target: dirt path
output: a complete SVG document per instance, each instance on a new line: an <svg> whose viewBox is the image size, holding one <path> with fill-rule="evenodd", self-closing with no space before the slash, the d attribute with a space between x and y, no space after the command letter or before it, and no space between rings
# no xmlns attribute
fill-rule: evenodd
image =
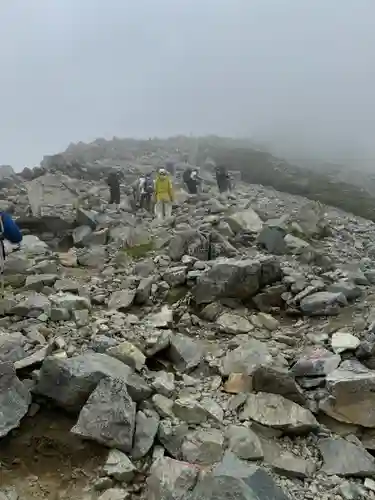
<svg viewBox="0 0 375 500"><path fill-rule="evenodd" d="M98 475L97 470L104 461L107 453L105 449L90 442L83 442L68 432L76 421L60 412L43 409L33 417L28 417L23 421L22 426L0 443L0 491L10 489L15 490L22 500L46 499L51 500L65 499L80 500L93 498L91 484Z"/></svg>

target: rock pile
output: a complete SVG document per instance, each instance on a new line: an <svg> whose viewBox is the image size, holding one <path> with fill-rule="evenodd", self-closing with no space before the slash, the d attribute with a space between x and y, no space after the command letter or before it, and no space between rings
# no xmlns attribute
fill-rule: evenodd
<svg viewBox="0 0 375 500"><path fill-rule="evenodd" d="M77 209L70 250L63 252L53 249L36 236L26 236L20 250L8 256L5 273L6 294L0 303L0 437L9 436L27 414L49 404L70 413L76 421L70 432L83 439L95 441L108 448L108 457L91 488L100 492L101 500L147 499L158 500L268 500L329 500L374 498L375 402L375 269L372 265L374 224L331 208L306 204L306 200L238 182L234 194L219 198L212 187L205 193L175 204L173 220L161 225L145 212L132 213L125 205L116 210L106 206Z"/></svg>

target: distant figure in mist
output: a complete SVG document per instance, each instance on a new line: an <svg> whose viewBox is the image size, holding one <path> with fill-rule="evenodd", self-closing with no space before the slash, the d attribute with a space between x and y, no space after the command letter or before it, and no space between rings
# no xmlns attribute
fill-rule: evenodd
<svg viewBox="0 0 375 500"><path fill-rule="evenodd" d="M225 166L221 165L222 166L217 166L215 170L217 185L220 193L224 193L230 190L231 188L230 178L227 170Z"/></svg>
<svg viewBox="0 0 375 500"><path fill-rule="evenodd" d="M110 193L110 197L109 204L114 204L119 205L120 203L120 183L118 174L116 172L112 172L108 175L107 179L107 183L109 187Z"/></svg>
<svg viewBox="0 0 375 500"><path fill-rule="evenodd" d="M175 174L175 163L173 161L169 160L165 162L165 168L169 174L173 177Z"/></svg>

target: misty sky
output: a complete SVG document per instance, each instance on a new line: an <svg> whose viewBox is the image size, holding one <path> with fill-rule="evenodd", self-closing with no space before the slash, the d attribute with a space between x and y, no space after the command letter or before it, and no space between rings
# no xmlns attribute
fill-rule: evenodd
<svg viewBox="0 0 375 500"><path fill-rule="evenodd" d="M172 135L182 133L248 136L287 145L295 156L307 154L364 157L375 157L375 59L374 0L27 0L1 1L0 13L1 113L0 163L9 163L17 167L39 163L43 155L54 153L66 148L70 141L92 140L98 137Z"/></svg>

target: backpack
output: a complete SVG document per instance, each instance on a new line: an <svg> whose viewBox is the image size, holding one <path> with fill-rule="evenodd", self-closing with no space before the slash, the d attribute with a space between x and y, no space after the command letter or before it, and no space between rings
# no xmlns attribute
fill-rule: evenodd
<svg viewBox="0 0 375 500"><path fill-rule="evenodd" d="M145 192L151 194L154 192L154 184L153 180L150 177L145 179L144 188Z"/></svg>

